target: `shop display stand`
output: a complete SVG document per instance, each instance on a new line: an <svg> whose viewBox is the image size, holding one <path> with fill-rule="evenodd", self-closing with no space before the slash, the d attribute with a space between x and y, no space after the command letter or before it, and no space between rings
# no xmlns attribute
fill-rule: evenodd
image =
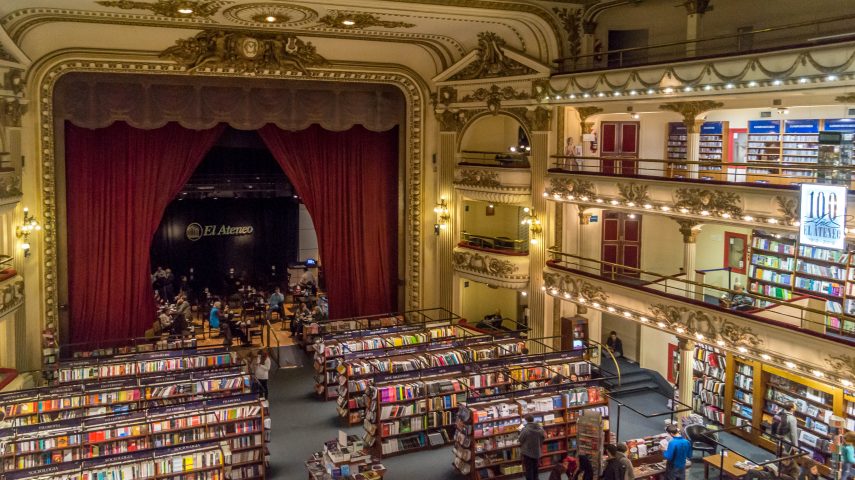
<svg viewBox="0 0 855 480"><path fill-rule="evenodd" d="M744 438L749 437L753 429L754 412L759 411L758 407L762 410L762 403L758 404L761 399L756 397L754 385L760 383L756 379L761 369L755 362L737 357L729 353L728 358L727 371L732 371L732 380L726 393L725 405L729 405L729 425L743 428L732 431Z"/></svg>
<svg viewBox="0 0 855 480"><path fill-rule="evenodd" d="M359 317L343 319L331 319L318 322L313 322L304 326L302 333L298 338L298 342L303 346L311 353L315 340L322 335L340 332L362 331L390 327L401 326L405 324L407 319L402 315L380 315L364 317Z"/></svg>
<svg viewBox="0 0 855 480"><path fill-rule="evenodd" d="M663 452L660 445L662 440L668 438L668 434L663 433L652 435L637 439L626 440L626 443L628 451L627 456L631 460L634 467L658 463L664 461Z"/></svg>
<svg viewBox="0 0 855 480"><path fill-rule="evenodd" d="M693 366L694 373L693 398L693 410L707 419L719 425L723 425L725 421L724 407L725 401L726 358L724 353L712 347L698 343L695 347Z"/></svg>
<svg viewBox="0 0 855 480"><path fill-rule="evenodd" d="M384 477L386 468L365 449L362 440L354 435L344 436L344 432L340 432L340 439L325 442L323 451L314 453L312 457L306 461L306 466L310 480L329 480L345 478L358 478L362 480L378 480Z"/></svg>
<svg viewBox="0 0 855 480"><path fill-rule="evenodd" d="M504 478L520 477L523 473L518 443L519 431L523 416L530 413L545 427L546 435L540 466L541 470L549 469L568 454L590 453L596 474L601 471L604 431L608 431L608 401L602 388L594 386L571 388L564 386L547 386L510 393L495 395L472 401L460 406L456 425L453 466L469 479Z"/></svg>
<svg viewBox="0 0 855 480"><path fill-rule="evenodd" d="M668 168L668 176L671 178L686 178L688 174L688 166L685 162L687 159L688 141L686 125L682 122L669 122L665 150L667 152Z"/></svg>
<svg viewBox="0 0 855 480"><path fill-rule="evenodd" d="M729 131L728 122L704 122L700 128L698 161L700 162L698 176L700 179L721 181L726 179L726 173L722 164L728 162L728 155L726 147ZM704 165L705 161L711 165Z"/></svg>
<svg viewBox="0 0 855 480"><path fill-rule="evenodd" d="M315 379L315 392L325 400L331 400L338 397L338 372L336 368L343 358L345 354L366 351L371 351L379 355L388 352L418 344L435 344L442 343L449 344L456 336L455 326L441 326L428 328L421 326L410 326L406 327L393 327L362 332L334 335L329 338L325 337L314 344L315 352L313 366L316 372Z"/></svg>
<svg viewBox="0 0 855 480"><path fill-rule="evenodd" d="M240 361L235 353L226 349L217 349L208 351L172 351L141 353L102 359L97 358L85 360L78 360L59 363L57 367L57 383L62 384L75 383L89 381L101 381L125 377L152 375L162 375L169 372L186 372L196 370L209 370L213 368L228 368Z"/></svg>
<svg viewBox="0 0 855 480"><path fill-rule="evenodd" d="M349 425L356 425L364 420L366 404L364 394L369 386L373 385L373 377L379 374L398 373L420 370L427 368L459 365L513 355L520 355L525 343L518 339L516 333L509 333L502 336L484 336L464 338L454 341L454 346L426 344L395 350L386 356L379 356L373 352L369 351L346 355L337 368L339 375L339 384L337 404L339 415L345 419Z"/></svg>
<svg viewBox="0 0 855 480"><path fill-rule="evenodd" d="M559 374L568 380L579 381L590 380L591 364L579 360L568 362L562 358L544 363L539 362L535 365L495 365L468 371L445 372L448 368L440 368L405 374L389 375L396 378L390 382L384 378L375 378L375 385L367 391L369 407L364 424L366 431L366 441L369 445L380 444L382 457L442 446L450 442L448 428L455 426L454 417L459 405L474 398L499 394L547 382Z"/></svg>
<svg viewBox="0 0 855 480"><path fill-rule="evenodd" d="M214 398L248 392L251 384L251 377L238 366L214 372L199 371L185 374L180 373L158 378L136 378L58 387L45 387L0 394L0 405L14 426L36 425L77 418L135 411L162 405L172 405L210 398Z"/></svg>

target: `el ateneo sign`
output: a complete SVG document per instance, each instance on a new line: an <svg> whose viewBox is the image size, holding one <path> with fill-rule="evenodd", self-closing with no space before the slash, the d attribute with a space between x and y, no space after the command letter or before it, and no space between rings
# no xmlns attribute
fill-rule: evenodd
<svg viewBox="0 0 855 480"><path fill-rule="evenodd" d="M800 231L799 240L801 244L839 250L844 249L846 208L847 204L847 186L840 186L813 184L801 184L800 220Z"/></svg>
<svg viewBox="0 0 855 480"><path fill-rule="evenodd" d="M211 225L204 226L194 222L187 225L185 231L185 235L187 239L194 242L206 237L239 236L246 235L250 235L254 232L254 228L250 226Z"/></svg>

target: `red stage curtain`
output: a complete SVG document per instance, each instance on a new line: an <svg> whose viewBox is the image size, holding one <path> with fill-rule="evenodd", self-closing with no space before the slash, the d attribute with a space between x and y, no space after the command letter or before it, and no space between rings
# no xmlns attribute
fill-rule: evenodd
<svg viewBox="0 0 855 480"><path fill-rule="evenodd" d="M177 194L223 131L224 125L203 131L188 130L174 123L152 130L140 130L119 122L102 129L86 129L67 123L66 128L66 149L70 336L73 343L110 339L140 337L155 319L153 294L150 278L150 254L151 242L167 206Z"/></svg>
<svg viewBox="0 0 855 480"><path fill-rule="evenodd" d="M342 132L332 132L315 125L298 132L283 131L274 125L267 125L258 132L298 192L312 217L318 237L320 256L323 263L332 319L397 311L397 229L398 128L383 132L372 132L359 125Z"/></svg>

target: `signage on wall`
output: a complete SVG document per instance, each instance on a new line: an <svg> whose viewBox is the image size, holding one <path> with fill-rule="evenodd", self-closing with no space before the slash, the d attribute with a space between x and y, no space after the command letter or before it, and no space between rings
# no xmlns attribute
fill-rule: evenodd
<svg viewBox="0 0 855 480"><path fill-rule="evenodd" d="M800 220L800 233L799 240L801 244L839 250L844 249L847 190L847 186L839 186L815 184L801 184Z"/></svg>
<svg viewBox="0 0 855 480"><path fill-rule="evenodd" d="M596 215L591 215L590 220L591 223L595 223L598 222L598 216Z"/></svg>
<svg viewBox="0 0 855 480"><path fill-rule="evenodd" d="M669 135L683 135L687 134L687 128L683 122L668 122Z"/></svg>
<svg viewBox="0 0 855 480"><path fill-rule="evenodd" d="M855 133L855 118L845 118L843 119L828 119L824 120L823 129L825 131L830 131L846 133Z"/></svg>
<svg viewBox="0 0 855 480"><path fill-rule="evenodd" d="M251 226L210 225L203 226L195 222L187 225L185 233L186 238L191 241L197 241L204 237L227 236L234 236L251 235L255 229Z"/></svg>
<svg viewBox="0 0 855 480"><path fill-rule="evenodd" d="M755 134L780 134L781 122L778 120L753 120L748 122L748 133Z"/></svg>
<svg viewBox="0 0 855 480"><path fill-rule="evenodd" d="M701 126L701 135L718 135L722 134L723 130L723 126L722 122L704 122Z"/></svg>
<svg viewBox="0 0 855 480"><path fill-rule="evenodd" d="M785 120L785 133L792 134L815 134L819 132L819 119L797 119L795 120Z"/></svg>

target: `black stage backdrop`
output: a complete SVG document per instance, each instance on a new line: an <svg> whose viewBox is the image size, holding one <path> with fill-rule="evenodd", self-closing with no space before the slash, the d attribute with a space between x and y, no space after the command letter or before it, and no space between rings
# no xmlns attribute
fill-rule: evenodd
<svg viewBox="0 0 855 480"><path fill-rule="evenodd" d="M277 272L284 273L287 263L298 261L298 203L290 198L248 199L221 199L173 201L167 208L162 221L153 239L151 253L152 268L159 266L172 268L177 277L188 274L190 267L194 269L195 286L199 288L210 287L215 292L222 292L229 269L234 268L235 276L243 276L249 283L260 287L267 281L272 265L276 266Z"/></svg>

